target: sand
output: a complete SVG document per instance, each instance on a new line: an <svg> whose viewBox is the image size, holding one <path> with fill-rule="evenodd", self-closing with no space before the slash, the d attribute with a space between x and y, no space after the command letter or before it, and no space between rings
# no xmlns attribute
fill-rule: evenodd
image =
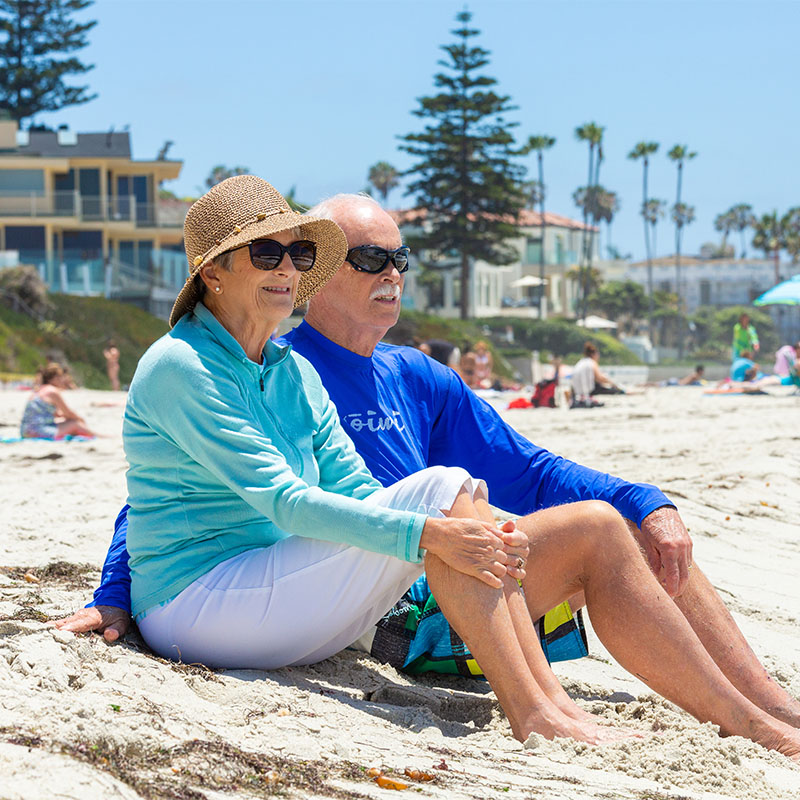
<svg viewBox="0 0 800 800"><path fill-rule="evenodd" d="M433 783L408 780L410 791L433 798L733 798L771 800L800 797L800 767L739 737L720 739L712 725L702 725L661 699L614 663L590 629L591 657L555 666L559 677L584 708L646 732L644 740L594 748L569 740L516 742L487 684L460 679L414 680L350 650L317 666L273 671L211 672L199 666L178 666L152 656L136 633L111 646L97 636L61 633L44 622L85 604L97 580L115 516L125 496L124 465L120 436L124 394L78 390L68 400L106 437L89 442L56 443L32 441L0 444L0 796L2 800L45 798L188 798L261 797L275 793L297 797L381 797L389 791L370 781L364 770L375 766L398 778L408 766L433 775ZM604 409L504 411L514 428L543 445L593 467L658 484L676 501L694 539L696 560L707 572L772 676L800 697L800 432L800 397L705 397L699 388L669 388L609 399ZM0 436L14 436L26 397L23 392L0 391Z"/></svg>

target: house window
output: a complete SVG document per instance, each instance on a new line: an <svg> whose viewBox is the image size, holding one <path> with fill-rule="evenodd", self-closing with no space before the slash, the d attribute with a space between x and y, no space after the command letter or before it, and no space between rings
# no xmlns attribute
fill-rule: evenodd
<svg viewBox="0 0 800 800"><path fill-rule="evenodd" d="M542 248L542 237L528 237L526 241L525 263L532 264L536 264L540 263Z"/></svg>
<svg viewBox="0 0 800 800"><path fill-rule="evenodd" d="M19 251L19 260L21 264L37 264L45 259L45 230L43 226L5 226L5 250Z"/></svg>
<svg viewBox="0 0 800 800"><path fill-rule="evenodd" d="M55 191L54 205L56 213L67 216L71 216L75 214L75 171L71 169L66 173L56 174L54 183Z"/></svg>
<svg viewBox="0 0 800 800"><path fill-rule="evenodd" d="M64 231L62 235L63 259L66 263L77 262L83 262L97 260L102 258L102 231Z"/></svg>
<svg viewBox="0 0 800 800"><path fill-rule="evenodd" d="M710 281L706 280L701 280L699 285L700 297L700 305L711 305L711 285Z"/></svg>
<svg viewBox="0 0 800 800"><path fill-rule="evenodd" d="M558 233L555 238L555 255L556 259L555 263L562 266L565 262L564 237Z"/></svg>
<svg viewBox="0 0 800 800"><path fill-rule="evenodd" d="M130 272L135 271L139 276L144 275L149 275L152 270L152 264L153 240L134 240L132 241L120 241L118 244L118 259L123 270Z"/></svg>
<svg viewBox="0 0 800 800"><path fill-rule="evenodd" d="M81 198L81 214L84 219L98 219L102 218L102 206L100 194L100 174L99 169L95 168L85 169L79 169L79 187Z"/></svg>
<svg viewBox="0 0 800 800"><path fill-rule="evenodd" d="M44 195L44 174L42 170L8 169L10 170L0 170L0 195L33 194L39 196Z"/></svg>

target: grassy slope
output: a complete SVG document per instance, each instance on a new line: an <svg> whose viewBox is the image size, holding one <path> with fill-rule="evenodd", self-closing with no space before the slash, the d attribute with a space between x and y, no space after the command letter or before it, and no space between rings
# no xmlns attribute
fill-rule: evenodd
<svg viewBox="0 0 800 800"><path fill-rule="evenodd" d="M139 359L150 344L166 332L168 326L165 322L131 305L100 298L89 298L56 294L49 297L54 307L47 321L39 324L29 318L0 306L0 371L16 373L32 374L48 359L66 361L70 366L79 384L92 388L109 388L106 376L103 350L108 339L113 337L120 352L120 379L122 384L129 383Z"/></svg>
<svg viewBox="0 0 800 800"><path fill-rule="evenodd" d="M54 308L46 322L38 323L23 314L15 313L0 305L0 373L32 374L48 359L67 361L80 384L92 388L108 388L102 351L108 339L113 337L120 352L120 380L123 385L129 383L139 359L150 344L166 332L168 327L165 322L131 305L104 299L56 294L49 296ZM604 364L639 364L635 356L615 339L607 334L588 334L571 323L560 320L542 322L502 318L474 321L446 319L414 312L403 312L399 323L387 335L386 340L400 345L430 339L446 339L463 348L485 338L496 355L524 350L539 349L544 360L550 352L563 357L567 363L573 363L579 358L583 342L589 337L599 345ZM498 344L509 323L515 329L515 347L505 350ZM511 372L500 367L500 372Z"/></svg>

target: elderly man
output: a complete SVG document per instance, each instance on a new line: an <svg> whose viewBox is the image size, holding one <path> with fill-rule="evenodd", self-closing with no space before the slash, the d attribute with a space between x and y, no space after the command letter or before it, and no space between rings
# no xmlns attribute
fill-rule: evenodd
<svg viewBox="0 0 800 800"><path fill-rule="evenodd" d="M516 525L530 536L530 559L559 558L575 573L570 583L573 608L581 604L585 587L579 561L554 539L567 532L540 534L534 512L575 500L604 499L626 518L651 567L721 671L742 694L773 717L800 728L800 705L768 676L705 575L692 562L692 543L675 507L656 487L632 483L577 465L539 447L518 435L486 404L469 391L455 373L416 350L383 345L379 341L397 321L408 255L395 221L370 198L340 194L311 209L309 215L334 219L345 232L349 248L345 264L311 301L305 320L285 339L315 366L337 408L344 426L375 477L384 485L431 465L461 466L487 481L493 503L521 516ZM56 624L74 631L99 630L111 642L126 631L130 621L125 536L126 520L123 508L93 605ZM541 686L555 700L562 690L546 663L531 666ZM425 587L414 586L410 602L425 603Z"/></svg>

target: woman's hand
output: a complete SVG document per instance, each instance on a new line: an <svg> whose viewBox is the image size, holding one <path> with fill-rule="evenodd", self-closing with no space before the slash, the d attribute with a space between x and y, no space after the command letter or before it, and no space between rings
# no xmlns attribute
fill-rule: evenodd
<svg viewBox="0 0 800 800"><path fill-rule="evenodd" d="M490 523L472 519L454 518L427 518L420 542L420 547L437 556L449 566L458 571L476 578L494 588L502 588L502 579L508 575L518 580L524 577L524 564L528 554L528 539L524 533L515 529L513 522L505 523L501 529Z"/></svg>

